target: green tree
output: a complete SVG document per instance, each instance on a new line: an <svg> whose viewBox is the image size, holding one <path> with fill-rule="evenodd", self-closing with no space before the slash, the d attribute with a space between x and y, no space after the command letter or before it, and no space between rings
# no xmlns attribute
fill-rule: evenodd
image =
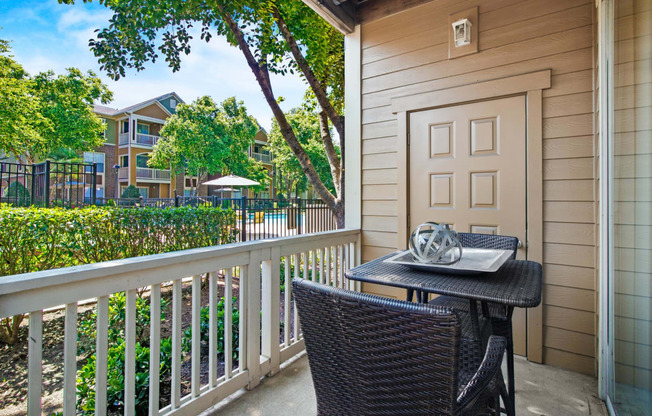
<svg viewBox="0 0 652 416"><path fill-rule="evenodd" d="M112 93L91 70L84 75L79 69L69 68L66 74L56 75L51 71L40 73L32 77L11 57L8 42L0 39L0 150L18 157L25 157L28 161L33 162L62 147L71 149L78 152L92 149L102 144L103 140L100 134L104 128L102 121L93 111L93 104L96 100L107 104L112 98Z"/></svg>
<svg viewBox="0 0 652 416"><path fill-rule="evenodd" d="M175 173L188 173L199 178L200 183L210 174L234 174L247 177L265 183L266 175L260 163L248 156L247 151L254 142L255 135L260 128L254 118L248 115L242 101L238 101L233 97L227 99L218 105L209 96L203 96L189 105L179 104L174 115L169 118L160 133L161 138L156 145L148 163L151 167L165 169L171 167Z"/></svg>
<svg viewBox="0 0 652 416"><path fill-rule="evenodd" d="M239 48L256 79L279 126L279 131L298 160L312 187L333 212L340 227L344 225L343 175L342 162L336 151L328 125L332 124L344 148L343 87L343 37L301 1L273 0L216 0L209 2L201 0L99 0L114 11L109 27L102 29L89 43L104 70L115 80L126 75L126 67L143 71L146 61L154 61L162 54L173 70L179 70L181 63L181 55L190 53L193 27L199 26L202 40L209 41L214 34L224 36L234 46ZM322 128L321 136L333 178L334 192L330 191L320 178L314 164L279 105L279 100L273 91L270 74L283 74L296 71L301 74L309 86L311 94L320 107L319 118ZM76 0L58 0L62 3L73 4Z"/></svg>
<svg viewBox="0 0 652 416"><path fill-rule="evenodd" d="M321 127L319 121L319 114L304 105L285 114L297 137L297 138L306 151L314 165L320 179L330 191L334 192L334 186L329 163L321 137ZM270 149L274 156L274 161L288 197L294 192L298 192L304 190L308 184L301 165L288 145L280 131L278 123L274 122L269 137ZM339 146L335 146L336 153L340 156Z"/></svg>
<svg viewBox="0 0 652 416"><path fill-rule="evenodd" d="M93 112L93 102L98 101L106 104L112 100L112 93L91 70L84 74L78 69L70 67L64 75L55 75L53 71L42 72L33 77L33 96L40 101L40 112L49 122L50 128L40 131L44 145L30 149L30 157L43 157L55 150L62 147L71 149L78 152L89 150L102 145L104 140L101 134L105 128L102 120Z"/></svg>
<svg viewBox="0 0 652 416"><path fill-rule="evenodd" d="M121 198L140 198L140 193L137 187L133 185L129 185L129 186L125 188L121 195Z"/></svg>
<svg viewBox="0 0 652 416"><path fill-rule="evenodd" d="M20 64L15 61L10 53L9 41L0 39L0 151L17 156L25 154L28 149L41 146L43 140L39 131L49 127L48 121L40 114L38 101L33 99L31 95L33 82Z"/></svg>

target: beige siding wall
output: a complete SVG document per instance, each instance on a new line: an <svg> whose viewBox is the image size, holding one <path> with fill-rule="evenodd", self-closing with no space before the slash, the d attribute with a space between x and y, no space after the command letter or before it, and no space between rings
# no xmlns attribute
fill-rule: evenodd
<svg viewBox="0 0 652 416"><path fill-rule="evenodd" d="M362 224L363 261L397 250L398 206L397 122L389 107L392 98L431 91L550 68L552 72L552 88L543 91L544 265L544 362L591 374L595 374L596 292L596 234L595 227L596 209L594 143L594 8L592 0L491 0L477 1L442 0L422 5L362 26L362 171ZM448 15L479 4L479 54L448 60ZM369 291L402 298L403 293L377 287L365 287Z"/></svg>
<svg viewBox="0 0 652 416"><path fill-rule="evenodd" d="M615 2L614 117L614 234L615 285L614 310L616 381L645 389L652 389L652 278L650 274L652 254L652 43L652 0L624 0Z"/></svg>

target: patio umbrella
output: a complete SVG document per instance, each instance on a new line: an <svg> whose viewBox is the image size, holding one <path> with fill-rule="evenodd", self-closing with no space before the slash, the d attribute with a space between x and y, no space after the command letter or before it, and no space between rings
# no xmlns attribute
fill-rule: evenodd
<svg viewBox="0 0 652 416"><path fill-rule="evenodd" d="M259 182L242 177L235 175L229 175L216 179L212 180L202 183L204 185L210 186L233 187L244 187L255 186L260 184Z"/></svg>
<svg viewBox="0 0 652 416"><path fill-rule="evenodd" d="M260 185L260 183L249 179L234 175L229 175L216 179L212 180L202 183L203 185L212 186L223 186L240 187L244 187Z"/></svg>

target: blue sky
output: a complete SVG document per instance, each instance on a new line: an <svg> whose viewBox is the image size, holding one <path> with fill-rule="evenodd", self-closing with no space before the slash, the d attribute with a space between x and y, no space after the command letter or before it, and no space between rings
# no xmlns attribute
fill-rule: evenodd
<svg viewBox="0 0 652 416"><path fill-rule="evenodd" d="M68 66L95 71L115 94L111 107L123 107L172 91L176 92L188 103L203 95L209 95L218 102L233 95L244 102L250 114L256 117L262 126L270 130L272 115L256 81L239 50L230 46L221 38L216 37L207 44L197 37L193 43L192 52L183 58L181 70L174 74L161 58L156 64L147 63L145 70L138 73L132 71L117 82L112 81L100 70L96 59L88 47L88 40L93 37L95 29L104 28L113 13L96 2L85 4L80 0L74 5L61 5L55 0L0 0L0 38L9 40L16 60L31 74L50 69L62 74ZM283 76L273 76L272 81L276 95L284 97L283 109L288 110L300 104L307 85L297 76Z"/></svg>

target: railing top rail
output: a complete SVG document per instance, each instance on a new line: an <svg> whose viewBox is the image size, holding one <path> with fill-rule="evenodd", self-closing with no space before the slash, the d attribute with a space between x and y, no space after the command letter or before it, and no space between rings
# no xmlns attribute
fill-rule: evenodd
<svg viewBox="0 0 652 416"><path fill-rule="evenodd" d="M213 263L214 270L246 264L250 252L257 251L261 254L261 260L271 259L272 248L282 256L303 251L313 246L317 248L343 244L345 239L353 241L359 236L360 229L343 229L296 236L281 237L273 239L250 241L131 258L51 270L0 277L0 317L9 316L30 311L30 305L22 305L19 297L14 297L22 292L37 291L44 295L39 297L39 309L56 306L62 303L58 296L49 296L56 287L68 287L77 293L64 295L79 300L143 286L162 283L176 278L181 274L189 276L204 272L212 267L207 267L207 262ZM236 262L229 267L230 262Z"/></svg>

